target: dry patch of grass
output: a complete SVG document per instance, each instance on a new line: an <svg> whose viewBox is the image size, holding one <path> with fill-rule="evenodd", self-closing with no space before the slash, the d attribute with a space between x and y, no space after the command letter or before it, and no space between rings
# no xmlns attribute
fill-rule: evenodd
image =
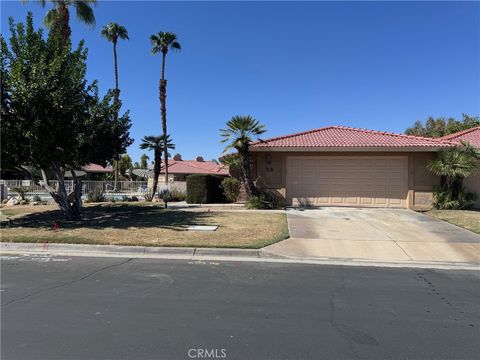
<svg viewBox="0 0 480 360"><path fill-rule="evenodd" d="M106 204L96 205L90 204L83 209L81 222L65 222L55 206L32 206L5 208L1 210L4 215L14 215L12 225L2 227L0 233L2 242L44 242L122 245L155 246L255 248L259 248L289 237L285 213L229 212L200 210L194 211L166 210L159 205L151 204ZM187 231L187 225L220 225L215 232ZM56 221L59 225L59 229L55 231L52 226ZM5 214L5 209L16 213Z"/></svg>
<svg viewBox="0 0 480 360"><path fill-rule="evenodd" d="M470 210L432 210L426 213L429 215L448 222L463 228L467 229L476 233L480 234L480 211Z"/></svg>

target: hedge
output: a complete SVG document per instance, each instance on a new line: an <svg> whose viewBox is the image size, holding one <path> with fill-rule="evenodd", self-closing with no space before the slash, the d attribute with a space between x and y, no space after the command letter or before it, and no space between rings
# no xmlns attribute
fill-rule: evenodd
<svg viewBox="0 0 480 360"><path fill-rule="evenodd" d="M187 203L194 204L219 203L225 202L225 198L221 187L220 186L223 178L217 176L206 174L207 175L199 174L191 175L186 177L187 191Z"/></svg>

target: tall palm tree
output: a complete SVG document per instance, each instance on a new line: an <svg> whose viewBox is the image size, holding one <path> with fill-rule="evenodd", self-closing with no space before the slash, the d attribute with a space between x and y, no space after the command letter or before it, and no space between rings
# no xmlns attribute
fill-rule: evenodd
<svg viewBox="0 0 480 360"><path fill-rule="evenodd" d="M125 27L120 25L116 23L111 22L103 27L101 31L101 35L109 41L113 43L114 67L115 89L114 96L115 94L115 101L118 101L120 91L119 88L118 74L117 57L117 47L118 39L125 40L129 40L128 32Z"/></svg>
<svg viewBox="0 0 480 360"><path fill-rule="evenodd" d="M170 50L179 52L182 49L175 33L161 31L156 34L150 36L150 40L152 45L152 54L162 53L162 57L161 78L159 84L159 98L161 106L162 129L164 138L167 134L166 102L166 88L167 82L165 79L165 70L166 56ZM168 183L168 152L166 147L164 151L165 173L165 182Z"/></svg>
<svg viewBox="0 0 480 360"><path fill-rule="evenodd" d="M251 178L250 171L251 160L249 150L249 144L258 138L258 136L266 132L266 127L258 122L256 119L251 116L233 116L226 124L226 129L220 129L221 135L223 138L221 142L227 145L225 146L224 153L234 148L238 152L240 159L241 179L244 184L248 196L255 195L256 191L255 187Z"/></svg>
<svg viewBox="0 0 480 360"><path fill-rule="evenodd" d="M44 19L44 23L51 28L61 32L63 41L65 43L69 40L71 35L69 7L74 6L76 14L78 20L88 25L95 25L95 16L92 8L92 4L95 4L97 0L36 0L43 7L45 7L48 1L53 4L53 8L48 11ZM25 3L30 0L21 0Z"/></svg>
<svg viewBox="0 0 480 360"><path fill-rule="evenodd" d="M119 85L118 76L117 53L117 45L118 39L127 40L129 39L128 32L125 27L120 25L116 23L111 22L103 27L101 31L101 35L109 41L113 43L114 67L115 88L114 91L114 103L118 105L120 92ZM115 167L114 190L117 190L118 184L118 175L119 169L117 156L114 161ZM118 119L118 107L116 117Z"/></svg>
<svg viewBox="0 0 480 360"><path fill-rule="evenodd" d="M463 185L463 179L474 173L478 169L480 158L480 152L471 145L463 142L460 146L453 147L440 150L436 159L434 159L426 166L430 171L436 175L441 176L441 183L442 189L448 197L445 198L449 201L459 202L464 190Z"/></svg>
<svg viewBox="0 0 480 360"><path fill-rule="evenodd" d="M161 157L164 150L168 151L168 149L175 149L175 144L173 144L169 134L166 137L162 136L146 136L142 139L142 143L140 145L140 149L147 150L152 150L154 153L154 171L153 188L151 196L154 197L156 193L158 184L158 180L161 170Z"/></svg>

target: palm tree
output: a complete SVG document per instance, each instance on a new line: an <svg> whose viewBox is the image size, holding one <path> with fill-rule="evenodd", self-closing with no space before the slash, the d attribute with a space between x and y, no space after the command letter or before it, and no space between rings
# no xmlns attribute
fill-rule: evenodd
<svg viewBox="0 0 480 360"><path fill-rule="evenodd" d="M427 166L430 171L436 175L441 176L441 184L442 190L446 196L445 199L450 202L459 204L462 202L461 198L464 192L463 185L463 179L469 176L475 172L479 165L480 157L480 152L471 145L467 143L462 142L460 146L453 147L440 150L436 159L432 160Z"/></svg>
<svg viewBox="0 0 480 360"><path fill-rule="evenodd" d="M153 150L154 154L154 173L153 188L151 196L153 200L156 193L158 184L158 180L161 170L161 161L162 151L170 149L175 149L175 146L172 142L170 135L166 135L166 143L163 136L146 136L142 139L142 143L140 145L140 149L145 150Z"/></svg>
<svg viewBox="0 0 480 360"><path fill-rule="evenodd" d="M115 88L115 100L117 103L119 96L120 91L119 88L118 74L117 59L117 45L118 39L125 40L129 40L128 33L125 27L120 25L116 23L111 22L103 27L101 31L101 36L105 37L108 41L113 43L114 66Z"/></svg>
<svg viewBox="0 0 480 360"><path fill-rule="evenodd" d="M163 136L166 137L167 135L166 101L166 88L167 82L165 79L165 70L166 56L169 50L180 52L181 50L181 46L175 33L161 31L156 34L150 36L150 40L152 45L152 54L162 53L162 59L161 78L159 84L159 98L161 105L161 110L162 126ZM165 182L168 183L168 152L166 148L164 150L165 174Z"/></svg>
<svg viewBox="0 0 480 360"><path fill-rule="evenodd" d="M226 129L220 129L221 135L223 138L222 143L226 144L224 152L234 149L238 152L240 159L241 179L244 184L246 192L250 196L255 195L256 190L250 175L250 169L251 161L249 151L249 144L258 138L258 136L266 132L265 126L260 124L256 119L251 116L234 116L226 124Z"/></svg>
<svg viewBox="0 0 480 360"><path fill-rule="evenodd" d="M101 31L101 36L105 37L108 41L113 43L114 67L115 88L114 91L114 103L118 105L120 92L118 78L117 53L117 45L118 39L127 40L129 39L128 32L125 27L120 25L116 23L111 22L103 27ZM118 184L118 175L119 169L117 156L114 161L115 165L115 169L114 190L117 190ZM118 107L116 117L118 119Z"/></svg>
<svg viewBox="0 0 480 360"><path fill-rule="evenodd" d="M38 0L38 3L43 7L45 7L47 2L53 3L53 8L48 11L44 19L44 24L52 29L60 31L62 38L65 44L70 38L71 32L69 7L71 6L75 7L76 15L78 20L88 25L95 25L95 16L91 5L96 3L97 0ZM25 3L30 0L21 0Z"/></svg>
<svg viewBox="0 0 480 360"><path fill-rule="evenodd" d="M140 158L140 167L145 169L148 168L148 160L150 160L149 156L145 154L142 154Z"/></svg>

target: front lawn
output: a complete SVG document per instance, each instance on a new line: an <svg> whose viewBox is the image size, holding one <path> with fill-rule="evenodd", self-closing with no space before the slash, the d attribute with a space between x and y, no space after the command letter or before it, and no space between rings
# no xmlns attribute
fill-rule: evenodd
<svg viewBox="0 0 480 360"><path fill-rule="evenodd" d="M234 211L229 212L201 210L194 211L164 210L161 205L149 203L125 204L109 204L89 204L84 207L82 215L84 220L80 222L65 222L55 206L16 206L1 209L3 222L7 215L13 219L10 225L3 224L0 233L2 242L44 242L122 245L154 246L257 248L288 238L288 231L285 213L250 212ZM220 225L215 232L188 231L187 225ZM52 229L56 221L59 226L58 230Z"/></svg>
<svg viewBox="0 0 480 360"><path fill-rule="evenodd" d="M463 228L467 229L476 233L480 234L480 211L470 210L432 210L426 213L429 215L448 222Z"/></svg>

